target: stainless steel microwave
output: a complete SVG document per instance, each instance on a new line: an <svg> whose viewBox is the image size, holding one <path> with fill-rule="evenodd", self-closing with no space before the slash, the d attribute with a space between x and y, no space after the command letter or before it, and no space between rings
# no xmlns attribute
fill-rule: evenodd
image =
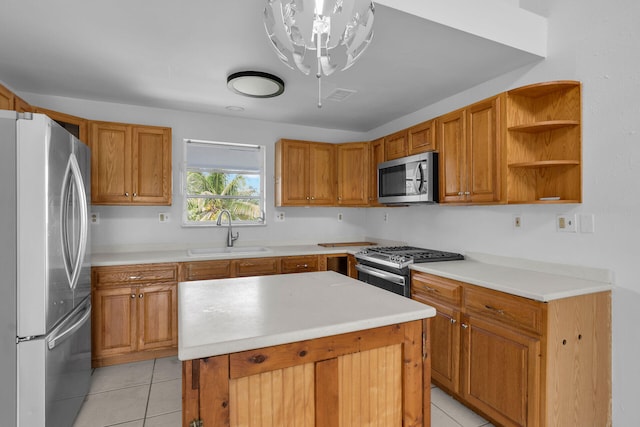
<svg viewBox="0 0 640 427"><path fill-rule="evenodd" d="M434 152L428 152L384 162L378 164L378 199L380 203L387 204L432 203L438 203L438 154Z"/></svg>

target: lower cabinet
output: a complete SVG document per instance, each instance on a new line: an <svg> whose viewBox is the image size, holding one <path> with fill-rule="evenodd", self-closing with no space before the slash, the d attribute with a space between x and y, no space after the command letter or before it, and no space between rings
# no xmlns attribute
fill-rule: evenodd
<svg viewBox="0 0 640 427"><path fill-rule="evenodd" d="M98 367L177 354L177 264L151 264L139 266L94 267L92 271L93 277L92 309L92 365Z"/></svg>
<svg viewBox="0 0 640 427"><path fill-rule="evenodd" d="M547 302L540 302L416 271L412 275L412 298L436 308L437 314L430 324L432 371L432 381L460 401L501 426L611 426L611 296L609 291L560 299Z"/></svg>

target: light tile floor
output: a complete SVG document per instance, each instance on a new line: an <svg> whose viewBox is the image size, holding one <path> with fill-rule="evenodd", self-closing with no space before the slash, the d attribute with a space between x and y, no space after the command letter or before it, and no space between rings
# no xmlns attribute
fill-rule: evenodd
<svg viewBox="0 0 640 427"><path fill-rule="evenodd" d="M73 427L181 427L181 364L176 357L165 358L119 365L95 369L92 376L91 388ZM486 420L456 401L437 387L432 387L432 427L489 427L494 426Z"/></svg>

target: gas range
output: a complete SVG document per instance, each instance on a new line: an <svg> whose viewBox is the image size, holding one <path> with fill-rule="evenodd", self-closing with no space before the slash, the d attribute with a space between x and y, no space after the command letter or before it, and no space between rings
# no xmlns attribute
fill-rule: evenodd
<svg viewBox="0 0 640 427"><path fill-rule="evenodd" d="M357 260L366 261L370 263L388 267L398 270L406 269L410 264L417 263L444 261L460 260L465 259L461 254L421 248L409 246L391 246L387 247L373 247L365 249L355 254Z"/></svg>

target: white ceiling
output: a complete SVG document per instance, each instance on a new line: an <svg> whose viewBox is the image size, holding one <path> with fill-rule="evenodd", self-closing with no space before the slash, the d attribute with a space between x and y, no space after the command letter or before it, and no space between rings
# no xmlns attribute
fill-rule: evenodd
<svg viewBox="0 0 640 427"><path fill-rule="evenodd" d="M317 80L288 68L278 60L268 41L262 21L265 0L113 0L98 2L83 0L0 0L0 80L15 91L226 115L329 128L364 132L504 73L541 59L538 54L454 28L376 3L373 43L352 68L323 79L323 96L338 88L357 90L356 94L341 102L325 101L321 110L317 108ZM280 75L287 88L281 97L270 99L251 99L234 94L226 88L226 76L242 70L257 70ZM246 111L238 113L226 110L226 106L242 106ZM454 0L429 0L434 3ZM504 7L515 7L504 2Z"/></svg>

